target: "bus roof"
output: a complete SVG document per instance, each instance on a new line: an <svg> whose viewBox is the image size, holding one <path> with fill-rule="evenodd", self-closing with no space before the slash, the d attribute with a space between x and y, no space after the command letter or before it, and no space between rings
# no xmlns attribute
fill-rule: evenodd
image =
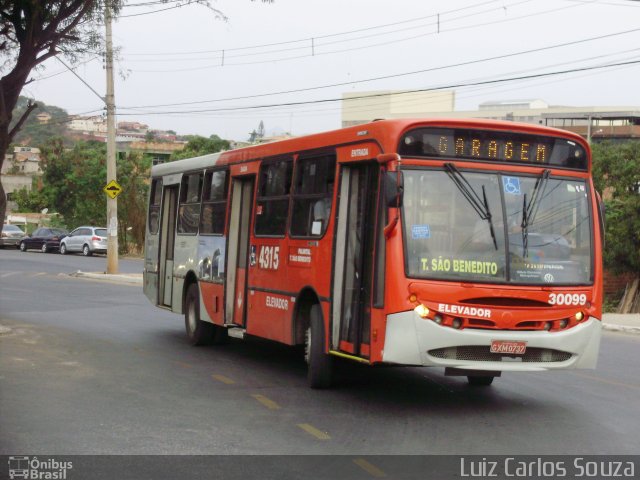
<svg viewBox="0 0 640 480"><path fill-rule="evenodd" d="M377 120L369 123L298 137L212 154L159 164L152 168L152 176L160 176L192 170L197 170L216 165L223 165L297 152L309 151L329 147L367 141L374 141L380 144L383 152L394 152L397 148L397 142L403 133L413 128L428 126L458 128L503 130L508 131L567 138L582 144L588 151L588 144L581 136L570 131L539 125L498 120L476 119L456 119L444 118L409 118Z"/></svg>

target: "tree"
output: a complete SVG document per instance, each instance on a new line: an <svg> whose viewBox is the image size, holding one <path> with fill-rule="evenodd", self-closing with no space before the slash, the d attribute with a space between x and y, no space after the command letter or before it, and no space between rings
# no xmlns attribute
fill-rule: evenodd
<svg viewBox="0 0 640 480"><path fill-rule="evenodd" d="M99 34L95 26L102 18L104 0L3 0L0 4L0 71L2 75L0 79L0 169L4 160L7 149L32 112L38 105L30 100L23 111L14 119L13 114L23 87L30 82L29 77L33 69L40 65L48 59L62 53L73 61L99 45ZM0 181L0 226L3 222L6 210L6 196ZM108 0L116 12L122 0Z"/></svg>
<svg viewBox="0 0 640 480"><path fill-rule="evenodd" d="M1 0L0 5L0 95L0 170L4 160L7 149L30 115L38 107L36 103L29 101L23 112L14 119L13 113L23 87L30 82L29 77L33 69L43 64L46 60L61 54L67 57L72 63L86 54L100 48L101 40L100 29L96 27L102 22L106 3L116 16L124 0ZM0 227L3 223L6 210L6 195L0 181ZM205 5L215 12L222 13L211 7L208 0L187 0L187 3L197 3ZM261 0L265 3L270 3L274 0Z"/></svg>
<svg viewBox="0 0 640 480"><path fill-rule="evenodd" d="M192 136L187 136L188 143L182 151L172 154L171 161L186 158L195 157L230 149L230 142L222 139L216 135L212 135L208 138L196 135Z"/></svg>
<svg viewBox="0 0 640 480"><path fill-rule="evenodd" d="M106 144L99 142L79 142L70 150L65 149L61 137L52 140L42 147L42 162L43 174L42 181L43 185L42 194L48 202L46 206L50 211L61 214L66 225L71 228L81 225L106 225L106 199L102 190L106 176Z"/></svg>
<svg viewBox="0 0 640 480"><path fill-rule="evenodd" d="M27 188L23 188L14 192L14 200L20 212L38 212L46 208L49 202L45 195L42 191L37 189L27 190Z"/></svg>
<svg viewBox="0 0 640 480"><path fill-rule="evenodd" d="M615 272L622 273L626 272L638 275L640 271L640 140L618 144L604 142L593 145L593 173L596 189L603 193L606 210L606 242L604 254L604 261L607 268Z"/></svg>
<svg viewBox="0 0 640 480"><path fill-rule="evenodd" d="M21 211L39 211L46 207L53 213L59 213L62 217L62 223L71 229L83 225L105 226L106 222L106 197L102 190L106 173L106 144L94 141L76 143L72 149L64 149L63 138L54 138L42 147L42 162L43 172L41 190L33 189L30 193L23 189L16 194L16 202ZM120 237L124 239L128 237L138 247L142 247L144 238L149 169L152 161L139 153L131 153L118 158L119 182L123 190L119 197L119 217ZM127 241L120 244L123 250L127 250Z"/></svg>
<svg viewBox="0 0 640 480"><path fill-rule="evenodd" d="M149 183L149 171L152 163L151 158L139 152L132 152L118 159L119 182L123 189L119 197L118 214L119 220L118 225L120 229L119 236L126 241L119 243L120 250L126 254L129 250L129 244L133 243L139 250L143 249L146 224L146 212Z"/></svg>
<svg viewBox="0 0 640 480"><path fill-rule="evenodd" d="M606 242L603 256L606 268L616 273L630 273L636 277L629 283L618 308L619 313L640 312L640 252L640 140L621 144L604 143L593 145L594 163L593 174L596 188L603 193L606 210L605 238Z"/></svg>

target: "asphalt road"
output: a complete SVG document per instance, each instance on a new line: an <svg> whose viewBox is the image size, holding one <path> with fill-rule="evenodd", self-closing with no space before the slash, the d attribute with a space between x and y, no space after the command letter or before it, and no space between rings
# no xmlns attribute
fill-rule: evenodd
<svg viewBox="0 0 640 480"><path fill-rule="evenodd" d="M604 333L598 370L503 375L489 388L470 388L464 379L444 377L442 370L413 368L371 368L349 363L337 364L337 387L328 391L312 391L306 385L306 370L300 351L260 340L234 341L219 347L190 347L185 338L182 318L151 306L138 287L67 276L74 271L104 271L106 258L0 250L0 324L11 329L0 336L0 454L203 454L322 454L361 455L394 454L534 455L553 454L637 454L640 450L640 335ZM141 260L120 260L122 272L141 272Z"/></svg>

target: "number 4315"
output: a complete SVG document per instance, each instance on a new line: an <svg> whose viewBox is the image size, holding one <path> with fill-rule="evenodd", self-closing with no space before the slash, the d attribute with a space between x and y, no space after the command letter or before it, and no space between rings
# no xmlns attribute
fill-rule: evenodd
<svg viewBox="0 0 640 480"><path fill-rule="evenodd" d="M279 265L279 246L261 246L258 262L260 268L264 269L277 270Z"/></svg>

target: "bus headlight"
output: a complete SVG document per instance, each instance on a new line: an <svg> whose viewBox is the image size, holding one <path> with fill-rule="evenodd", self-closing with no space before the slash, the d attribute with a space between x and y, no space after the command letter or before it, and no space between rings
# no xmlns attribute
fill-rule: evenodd
<svg viewBox="0 0 640 480"><path fill-rule="evenodd" d="M414 311L422 318L427 318L430 312L429 308L421 304L416 307L415 307Z"/></svg>
<svg viewBox="0 0 640 480"><path fill-rule="evenodd" d="M584 319L584 315L583 312L579 312L575 314L575 319L579 322L583 320Z"/></svg>

